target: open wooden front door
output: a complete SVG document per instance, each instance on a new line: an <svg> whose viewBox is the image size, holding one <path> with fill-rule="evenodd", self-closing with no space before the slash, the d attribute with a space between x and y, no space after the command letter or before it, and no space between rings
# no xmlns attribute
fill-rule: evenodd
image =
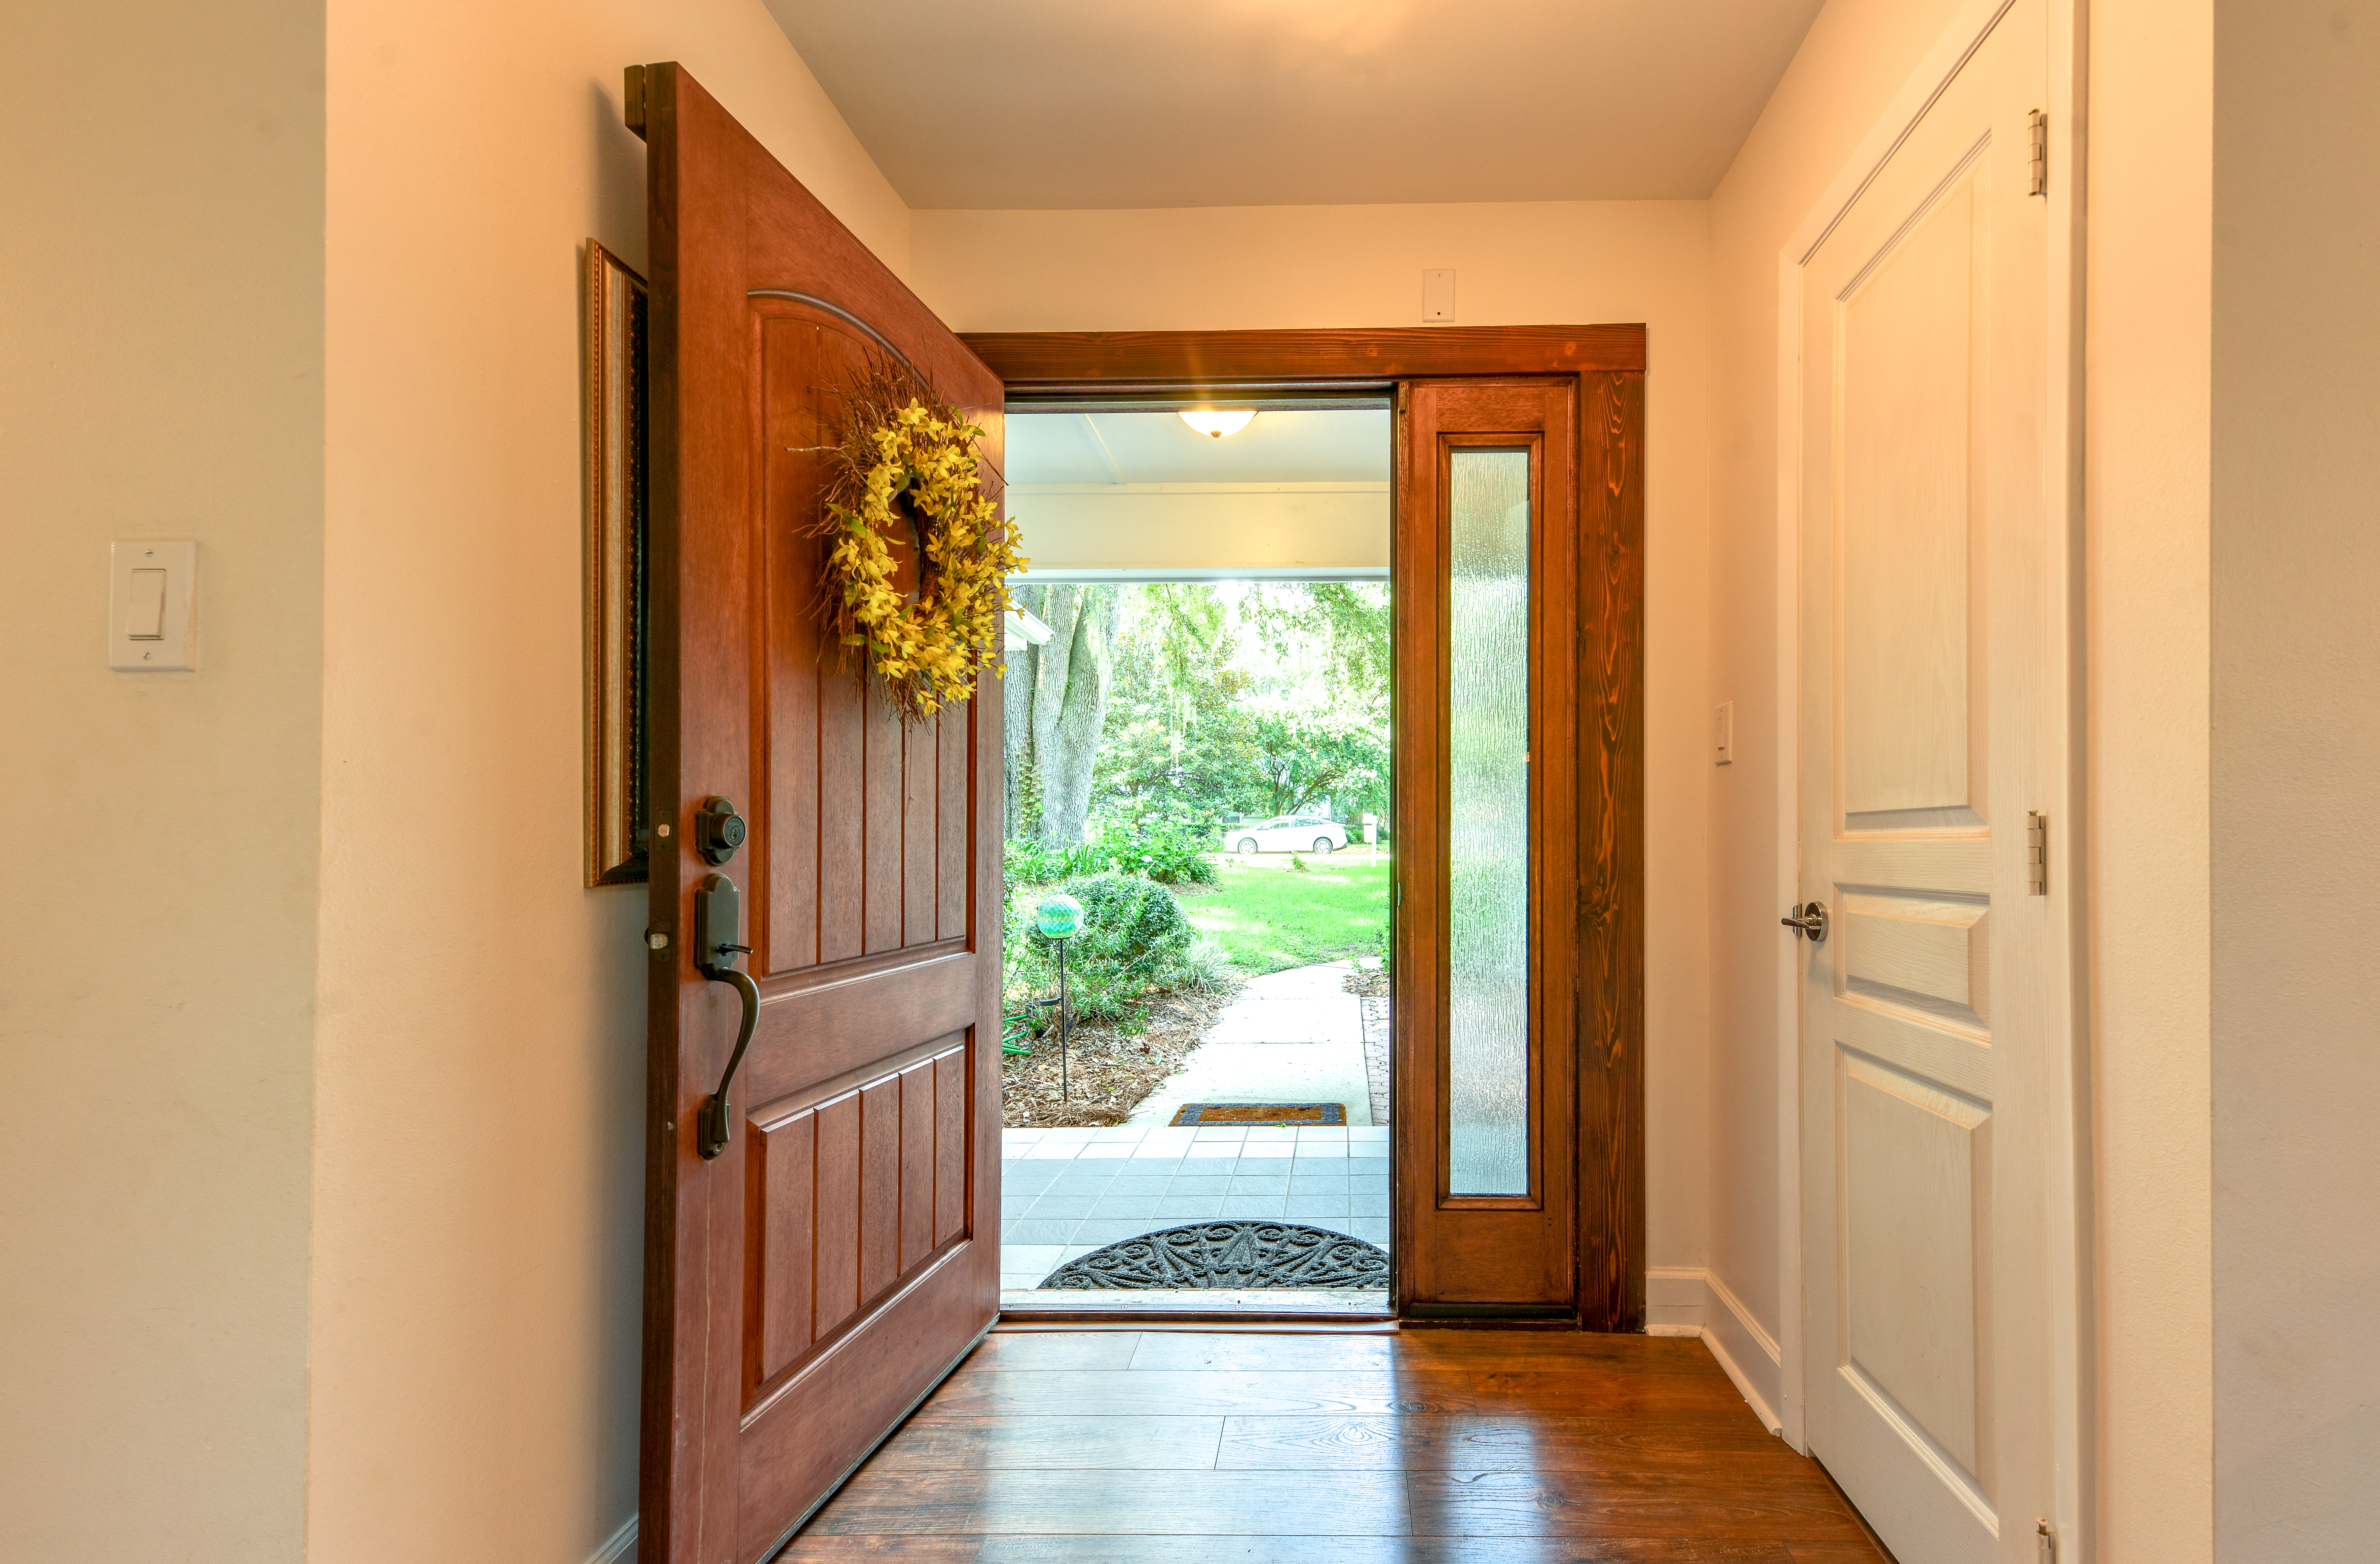
<svg viewBox="0 0 2380 1564"><path fill-rule="evenodd" d="M817 617L821 428L850 374L872 354L893 356L987 430L997 470L1000 382L679 67L662 64L641 71L650 214L652 939L668 938L651 965L644 1393L639 1558L647 1564L746 1564L766 1558L967 1351L997 1315L1000 702L980 697L929 722L905 725L822 637ZM735 885L759 1004L749 1049L728 1096L725 1148L706 1158L698 1121L734 1049L744 1008L737 989L698 970L701 891L717 906L721 878ZM747 822L740 848L702 826L722 799Z"/></svg>

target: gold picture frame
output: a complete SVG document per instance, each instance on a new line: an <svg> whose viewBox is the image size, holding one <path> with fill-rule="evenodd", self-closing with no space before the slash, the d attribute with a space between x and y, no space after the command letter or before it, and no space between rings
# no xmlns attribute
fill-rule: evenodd
<svg viewBox="0 0 2380 1564"><path fill-rule="evenodd" d="M590 237L586 243L582 290L586 738L586 884L590 887L644 883L649 877L646 806L646 358L647 286L644 279Z"/></svg>

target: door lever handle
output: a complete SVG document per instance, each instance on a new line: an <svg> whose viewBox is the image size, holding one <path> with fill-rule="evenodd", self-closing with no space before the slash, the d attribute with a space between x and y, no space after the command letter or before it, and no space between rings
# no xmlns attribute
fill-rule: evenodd
<svg viewBox="0 0 2380 1564"><path fill-rule="evenodd" d="M1806 937L1813 945L1824 943L1828 930L1828 915L1824 903L1813 901L1805 904L1793 908L1779 922L1784 926L1794 929L1798 937Z"/></svg>
<svg viewBox="0 0 2380 1564"><path fill-rule="evenodd" d="M722 874L708 876L696 889L696 924L699 936L695 963L707 979L735 987L743 1004L738 1037L716 1091L703 1101L697 1118L697 1150L703 1159L715 1159L726 1150L732 1135L731 1085L754 1036L760 998L753 976L732 964L738 954L752 954L751 948L740 942L740 894L735 883Z"/></svg>

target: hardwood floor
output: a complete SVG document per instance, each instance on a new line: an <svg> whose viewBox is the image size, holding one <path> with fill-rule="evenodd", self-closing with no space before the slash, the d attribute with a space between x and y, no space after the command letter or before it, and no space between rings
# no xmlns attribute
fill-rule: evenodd
<svg viewBox="0 0 2380 1564"><path fill-rule="evenodd" d="M965 1564L1886 1564L1821 1470L1766 1431L1697 1340L1516 1331L1423 1331L1362 1335L998 1331L987 1340L779 1557L790 1564L877 1560Z"/></svg>

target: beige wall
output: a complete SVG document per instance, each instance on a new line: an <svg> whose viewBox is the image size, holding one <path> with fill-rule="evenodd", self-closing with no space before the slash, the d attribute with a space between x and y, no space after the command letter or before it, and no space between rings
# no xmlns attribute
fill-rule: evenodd
<svg viewBox="0 0 2380 1564"><path fill-rule="evenodd" d="M1706 394L1707 265L1704 208L1701 202L1574 202L1056 212L917 212L913 214L914 286L959 331L1266 328L1418 325L1423 268L1455 268L1460 324L1640 322L1647 323L1647 1055L1649 1264L1696 1268L1704 1263L1706 927L1702 819L1706 782Z"/></svg>
<svg viewBox="0 0 2380 1564"><path fill-rule="evenodd" d="M1711 1269L1772 1340L1782 1340L1797 1302L1780 1298L1779 1181L1778 881L1777 474L1779 255L1958 10L1958 0L1834 0L1822 12L1710 204L1713 260L1711 699L1735 703L1735 762L1717 770L1709 795L1711 992ZM1776 1360L1744 1361L1738 1363L1772 1397L1785 1390Z"/></svg>
<svg viewBox="0 0 2380 1564"><path fill-rule="evenodd" d="M757 0L419 0L404 6L342 0L331 6L321 961L308 1540L315 1559L578 1564L634 1512L637 1460L643 1094L642 890L581 891L580 455L576 267L589 235L643 266L643 149L619 121L620 67L631 62L678 59L892 266L906 264L906 215Z"/></svg>
<svg viewBox="0 0 2380 1564"><path fill-rule="evenodd" d="M0 465L6 565L0 567L0 817L10 821L9 890L0 925L0 1558L269 1564L301 1556L321 625L322 88L321 9L295 0L231 0L200 8L90 0L9 9L15 126L0 171ZM198 673L129 675L107 670L108 543L140 537L200 540Z"/></svg>
<svg viewBox="0 0 2380 1564"><path fill-rule="evenodd" d="M2371 284L2380 244L2380 7L2294 0L2220 0L2214 6L2211 467L2212 980L2214 1467L2217 1556L2229 1564L2339 1564L2372 1557L2380 1530L2380 1352L2370 1329L2380 1291L2380 1162L2371 1146L2380 1106L2380 1037L2371 1003L2374 930L2380 927L2380 841L2372 808L2380 761L2380 306Z"/></svg>
<svg viewBox="0 0 2380 1564"><path fill-rule="evenodd" d="M2213 1558L2209 1400L2208 926L2208 524L2210 152L2209 8L2204 0L2101 0L2093 16L2086 408L2087 484L2090 1002L2095 1107L2100 1533L2109 1558L2146 1558L2183 1564Z"/></svg>

